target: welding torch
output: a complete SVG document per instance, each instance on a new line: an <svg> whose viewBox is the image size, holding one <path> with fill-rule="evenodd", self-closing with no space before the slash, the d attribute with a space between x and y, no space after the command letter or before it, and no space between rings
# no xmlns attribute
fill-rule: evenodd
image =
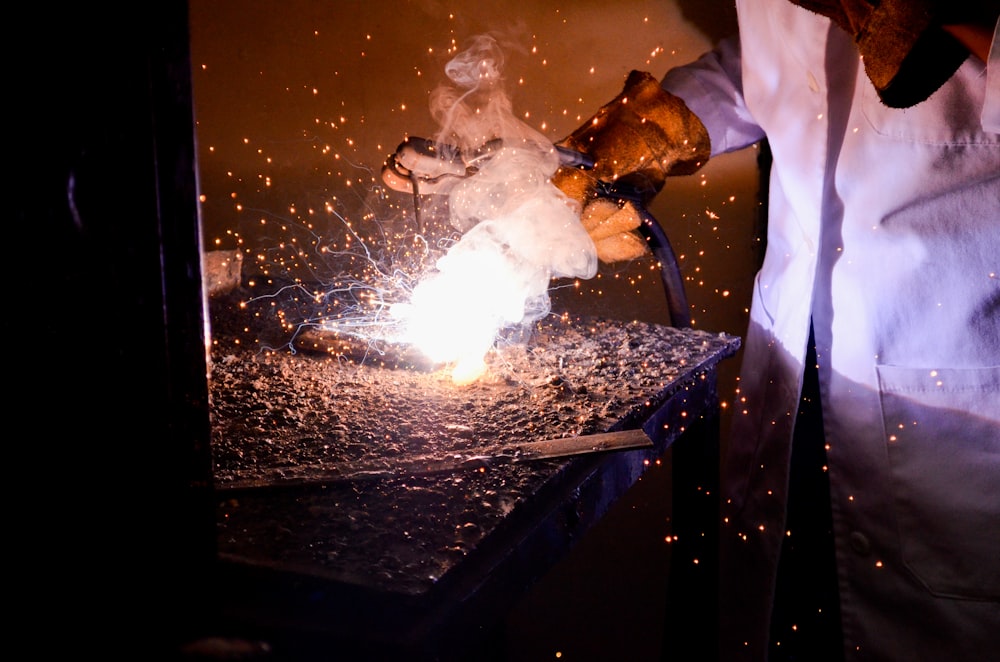
<svg viewBox="0 0 1000 662"><path fill-rule="evenodd" d="M443 192L453 184L455 178L464 178L476 174L481 166L495 155L504 145L503 139L494 139L473 150L465 152L455 146L417 137L410 137L401 143L387 161L382 170L382 179L391 189L418 194L431 194ZM581 152L555 145L554 149L558 156L560 166L592 169L595 163L589 156Z"/></svg>

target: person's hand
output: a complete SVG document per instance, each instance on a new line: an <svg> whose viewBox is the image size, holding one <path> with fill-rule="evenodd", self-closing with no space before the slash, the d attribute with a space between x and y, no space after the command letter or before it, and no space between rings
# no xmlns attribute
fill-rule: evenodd
<svg viewBox="0 0 1000 662"><path fill-rule="evenodd" d="M642 221L636 206L646 206L662 188L667 176L690 174L698 170L710 155L710 141L705 127L679 98L665 91L651 74L634 70L628 77L622 92L558 145L586 154L595 162L592 170L584 170L564 166L555 173L551 181L580 207L581 221L597 247L598 258L606 263L635 259L649 250L644 239L636 231Z"/></svg>

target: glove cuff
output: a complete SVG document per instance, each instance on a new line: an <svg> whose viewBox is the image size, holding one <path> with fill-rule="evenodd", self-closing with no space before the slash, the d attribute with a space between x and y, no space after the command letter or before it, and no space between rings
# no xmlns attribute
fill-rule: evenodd
<svg viewBox="0 0 1000 662"><path fill-rule="evenodd" d="M704 125L680 98L667 92L650 73L633 70L628 77L622 92L560 144L592 156L595 162L592 177L605 183L618 182L624 187L624 178L642 195L635 196L646 202L661 189L666 176L691 174L699 169L710 155L710 139Z"/></svg>

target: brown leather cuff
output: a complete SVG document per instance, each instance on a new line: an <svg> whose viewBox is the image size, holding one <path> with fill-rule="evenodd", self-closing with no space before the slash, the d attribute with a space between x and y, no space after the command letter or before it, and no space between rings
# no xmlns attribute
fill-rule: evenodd
<svg viewBox="0 0 1000 662"><path fill-rule="evenodd" d="M693 173L704 164L710 154L710 142L707 131L701 122L679 98L665 91L650 73L634 71L628 76L622 92L560 144L585 153L595 160L595 166L591 174L594 179L607 183L628 179L633 181L640 198L647 200L662 188L665 177Z"/></svg>
<svg viewBox="0 0 1000 662"><path fill-rule="evenodd" d="M906 108L925 100L950 78L969 55L968 49L940 27L960 16L982 17L986 3L974 0L789 0L793 3L829 18L853 36L863 60L866 73L883 103L893 108Z"/></svg>

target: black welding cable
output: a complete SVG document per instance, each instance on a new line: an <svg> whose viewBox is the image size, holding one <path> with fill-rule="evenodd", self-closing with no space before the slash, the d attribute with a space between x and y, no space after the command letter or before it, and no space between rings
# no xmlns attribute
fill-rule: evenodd
<svg viewBox="0 0 1000 662"><path fill-rule="evenodd" d="M687 300L682 277L676 257L666 234L658 222L643 206L634 205L639 212L642 222L639 229L649 243L653 253L660 264L661 277L665 290L672 326L680 328L689 328L691 324Z"/></svg>

